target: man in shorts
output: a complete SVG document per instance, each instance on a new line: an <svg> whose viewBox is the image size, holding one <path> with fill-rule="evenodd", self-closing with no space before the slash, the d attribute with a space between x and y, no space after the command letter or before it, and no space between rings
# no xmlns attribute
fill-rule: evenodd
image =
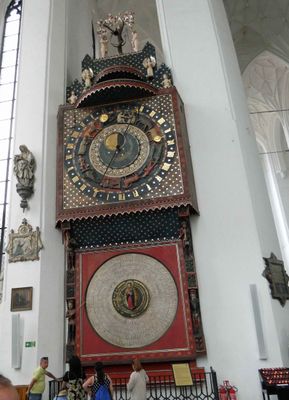
<svg viewBox="0 0 289 400"><path fill-rule="evenodd" d="M47 376L53 379L57 380L57 378L52 374L46 370L48 366L48 357L42 357L40 360L40 364L38 368L34 371L32 379L28 387L27 394L29 400L41 400L43 392L44 392L45 388L45 376Z"/></svg>

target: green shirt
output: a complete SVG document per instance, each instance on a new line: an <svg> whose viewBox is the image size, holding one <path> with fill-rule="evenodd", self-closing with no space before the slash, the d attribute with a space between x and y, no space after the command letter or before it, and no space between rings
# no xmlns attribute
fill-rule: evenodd
<svg viewBox="0 0 289 400"><path fill-rule="evenodd" d="M45 388L45 369L44 369L40 366L34 371L33 375L33 379L37 380L36 381L30 391L33 394L41 394L44 392Z"/></svg>

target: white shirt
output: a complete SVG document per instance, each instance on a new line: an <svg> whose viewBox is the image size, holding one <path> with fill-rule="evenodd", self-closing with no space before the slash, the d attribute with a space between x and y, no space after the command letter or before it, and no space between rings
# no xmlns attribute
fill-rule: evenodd
<svg viewBox="0 0 289 400"><path fill-rule="evenodd" d="M128 381L127 388L128 390L131 394L131 399L134 400L146 400L146 384L149 380L147 375L144 369L139 370L141 371L134 371L130 376L129 383Z"/></svg>

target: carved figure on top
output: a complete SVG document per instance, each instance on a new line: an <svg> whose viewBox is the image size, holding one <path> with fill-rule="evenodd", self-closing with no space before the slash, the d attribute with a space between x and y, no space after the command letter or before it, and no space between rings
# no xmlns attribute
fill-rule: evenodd
<svg viewBox="0 0 289 400"><path fill-rule="evenodd" d="M146 69L147 71L147 75L146 73L147 78L152 79L154 76L154 68L156 65L156 59L152 56L148 57L143 60L143 65Z"/></svg>
<svg viewBox="0 0 289 400"><path fill-rule="evenodd" d="M170 78L169 78L167 74L163 74L163 79L162 84L164 88L170 88L172 86L172 82Z"/></svg>
<svg viewBox="0 0 289 400"><path fill-rule="evenodd" d="M134 52L138 52L139 50L139 43L138 34L136 30L134 29L132 30L132 34L131 43L132 49Z"/></svg>
<svg viewBox="0 0 289 400"><path fill-rule="evenodd" d="M34 175L35 165L35 159L33 155L29 150L26 145L20 145L19 148L22 154L14 155L14 172L18 181L16 185L17 194L18 193L22 199L20 205L23 210L28 207L27 199L33 194Z"/></svg>
<svg viewBox="0 0 289 400"><path fill-rule="evenodd" d="M97 33L99 37L100 41L100 48L102 48L102 43L101 41L104 35L108 38L108 34L110 31L110 42L112 46L117 48L119 54L123 54L122 49L126 42L123 37L125 25L131 30L132 30L134 23L134 13L131 11L125 11L124 13L120 13L114 17L112 14L108 14L107 18L105 20L101 20L97 21ZM104 52L103 53L101 49L101 57L106 57L107 53L103 56ZM108 47L108 39L106 45ZM116 39L116 42L113 40Z"/></svg>
<svg viewBox="0 0 289 400"><path fill-rule="evenodd" d="M68 98L67 101L68 99L68 103L72 105L76 103L77 97L75 94L74 89L73 91L72 89L71 94Z"/></svg>
<svg viewBox="0 0 289 400"><path fill-rule="evenodd" d="M94 75L92 70L91 68L87 68L83 70L81 75L84 82L84 90L89 89L91 87L92 83L92 79Z"/></svg>
<svg viewBox="0 0 289 400"><path fill-rule="evenodd" d="M107 32L104 30L102 30L99 41L100 43L100 54L102 58L103 58L107 57L108 53L108 41Z"/></svg>

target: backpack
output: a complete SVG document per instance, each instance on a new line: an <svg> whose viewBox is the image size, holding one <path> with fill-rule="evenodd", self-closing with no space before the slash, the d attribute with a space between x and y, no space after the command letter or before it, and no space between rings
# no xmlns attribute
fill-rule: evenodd
<svg viewBox="0 0 289 400"><path fill-rule="evenodd" d="M111 400L111 396L109 388L104 384L100 385L97 391L94 396L94 399L92 400Z"/></svg>

